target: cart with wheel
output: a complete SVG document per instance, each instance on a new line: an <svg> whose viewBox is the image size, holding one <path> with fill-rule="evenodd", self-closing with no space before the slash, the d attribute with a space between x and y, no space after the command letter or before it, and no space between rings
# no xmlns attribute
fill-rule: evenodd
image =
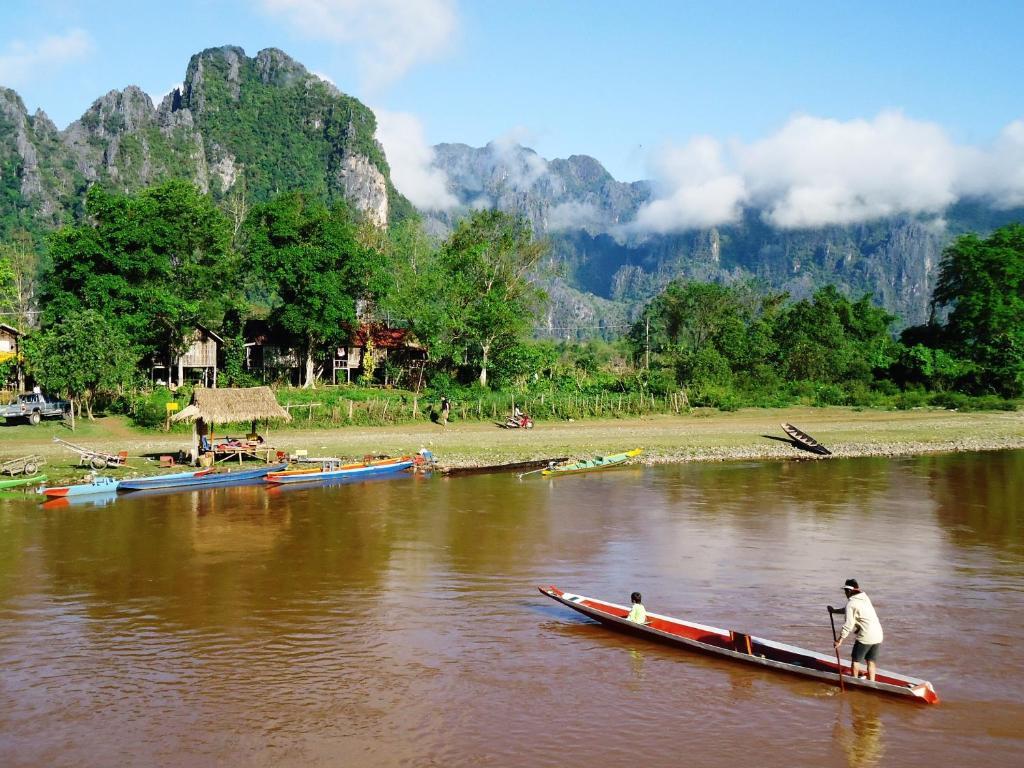
<svg viewBox="0 0 1024 768"><path fill-rule="evenodd" d="M39 455L28 455L9 460L4 460L0 461L0 474L9 475L12 477L21 474L28 476L35 475L39 468L47 463L45 459Z"/></svg>

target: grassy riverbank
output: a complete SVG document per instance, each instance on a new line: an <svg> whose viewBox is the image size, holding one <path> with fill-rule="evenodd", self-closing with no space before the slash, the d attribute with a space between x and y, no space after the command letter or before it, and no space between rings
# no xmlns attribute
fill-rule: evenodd
<svg viewBox="0 0 1024 768"><path fill-rule="evenodd" d="M401 426L269 431L268 441L282 451L306 450L311 454L357 457L370 453L403 454L429 447L444 466L474 466L561 456L584 456L639 447L646 449L642 461L652 463L747 459L803 459L816 457L766 436L784 437L779 422L793 422L832 449L837 457L874 455L893 456L940 452L1024 448L1024 412L959 413L941 410L889 411L855 410L847 408L790 408L786 409L748 409L727 413L697 411L686 415L541 423L531 431L503 430L487 423L418 424ZM51 440L53 436L108 451L128 450L131 457L126 475L151 471L155 465L145 454L174 453L185 446L188 436L138 430L118 416L82 423L74 434L57 423L0 428L0 454L7 457L39 452L48 459L47 473L56 481L81 475L76 456Z"/></svg>

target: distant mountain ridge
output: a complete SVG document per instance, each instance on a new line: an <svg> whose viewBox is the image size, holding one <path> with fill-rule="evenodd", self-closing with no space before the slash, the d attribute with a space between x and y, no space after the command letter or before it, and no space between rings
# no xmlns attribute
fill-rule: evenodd
<svg viewBox="0 0 1024 768"><path fill-rule="evenodd" d="M456 143L435 145L435 166L447 174L450 190L465 208L489 204L528 217L537 232L549 236L554 260L564 266L564 280L546 323L550 327L587 329L596 325L603 314L620 323L636 315L642 304L676 276L717 282L754 278L768 287L802 299L824 284L834 284L849 295L871 294L877 302L898 316L900 326L925 322L943 248L957 235L967 231L987 232L1009 221L1024 220L1024 209L999 210L981 203L958 203L943 213L944 225L937 226L934 218L902 215L855 224L802 229L782 229L768 225L759 211L748 209L738 223L671 234L644 234L629 226L642 205L653 198L653 185L644 181L628 183L616 181L595 158L577 155L548 162L526 147L494 142L479 149ZM432 217L445 225L461 212L457 211ZM587 297L600 297L598 305Z"/></svg>
<svg viewBox="0 0 1024 768"><path fill-rule="evenodd" d="M41 233L80 216L83 196L89 184L100 183L125 193L169 179L185 178L217 197L244 191L246 199L256 202L288 188L303 187L329 198L345 197L379 225L411 212L411 207L392 185L387 161L375 137L376 121L371 109L314 75L281 51L269 47L250 59L240 47L227 46L205 50L190 59L182 86L166 95L158 106L136 85L97 98L81 118L60 132L41 110L30 116L17 92L0 87L0 238L10 237L16 228Z"/></svg>
<svg viewBox="0 0 1024 768"><path fill-rule="evenodd" d="M82 217L85 191L95 182L128 193L171 178L186 178L242 215L246 206L291 188L306 188L329 199L344 197L379 225L416 213L391 182L387 157L375 137L376 119L370 108L313 74L282 51L270 47L249 58L240 47L226 46L202 51L190 58L182 85L156 104L135 85L107 93L62 132L40 109L30 116L17 92L0 87L0 241L27 236L39 243L45 233ZM956 204L943 213L944 226L926 218L902 215L859 224L782 230L767 224L760 212L748 209L736 224L669 234L644 234L631 225L656 192L650 181L618 182L596 159L581 154L551 161L513 142L497 141L480 148L448 143L436 145L434 165L444 172L460 207L445 213L423 212L434 231L445 232L468 209L491 206L528 217L536 232L551 239L551 261L561 274L547 282L552 305L537 323L538 334L565 338L616 335L667 282L678 277L718 281L754 278L773 290L785 290L798 299L831 282L850 295L870 294L906 325L925 321L942 249L963 231L987 232L1006 222L1024 219L1024 209L1004 211L979 202Z"/></svg>

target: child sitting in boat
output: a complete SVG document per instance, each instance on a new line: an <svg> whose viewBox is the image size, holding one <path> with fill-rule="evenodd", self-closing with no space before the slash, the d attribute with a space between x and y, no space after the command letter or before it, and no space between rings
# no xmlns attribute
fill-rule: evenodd
<svg viewBox="0 0 1024 768"><path fill-rule="evenodd" d="M632 592L631 597L632 607L626 619L639 624L647 624L646 610L642 604L642 597L640 592Z"/></svg>

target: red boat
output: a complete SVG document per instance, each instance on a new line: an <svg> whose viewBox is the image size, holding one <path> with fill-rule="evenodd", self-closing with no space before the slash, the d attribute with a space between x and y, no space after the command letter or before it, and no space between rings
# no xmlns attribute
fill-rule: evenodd
<svg viewBox="0 0 1024 768"><path fill-rule="evenodd" d="M741 633L689 622L648 612L648 622L642 625L626 620L630 610L624 606L565 592L553 586L539 587L541 593L572 609L614 629L658 641L794 674L815 678L837 685L845 686L899 696L919 703L936 704L940 701L930 682L879 669L874 682L863 678L853 679L849 661L839 668L835 657Z"/></svg>

